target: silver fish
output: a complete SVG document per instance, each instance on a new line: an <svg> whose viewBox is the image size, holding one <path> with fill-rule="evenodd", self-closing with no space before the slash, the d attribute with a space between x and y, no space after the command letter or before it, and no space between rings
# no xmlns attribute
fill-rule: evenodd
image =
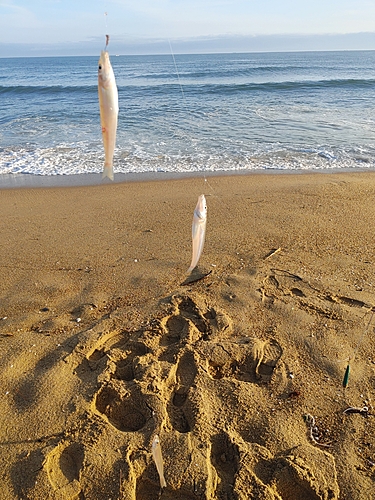
<svg viewBox="0 0 375 500"><path fill-rule="evenodd" d="M197 265L203 250L204 243L205 239L206 225L207 219L207 207L206 200L204 195L200 195L194 212L192 228L192 247L193 247L191 264L187 272L191 272Z"/></svg>
<svg viewBox="0 0 375 500"><path fill-rule="evenodd" d="M109 55L107 50L102 50L101 53L98 66L98 88L99 98L100 116L102 131L103 142L105 153L105 160L102 178L108 177L112 180L114 179L113 168L113 158L115 146L119 106L118 105L118 93L114 73L110 62ZM107 47L109 37L107 35Z"/></svg>
<svg viewBox="0 0 375 500"><path fill-rule="evenodd" d="M164 476L164 471L163 460L161 450L160 441L158 435L155 435L155 436L152 443L152 455L159 475L161 488L165 488L167 486L166 483Z"/></svg>

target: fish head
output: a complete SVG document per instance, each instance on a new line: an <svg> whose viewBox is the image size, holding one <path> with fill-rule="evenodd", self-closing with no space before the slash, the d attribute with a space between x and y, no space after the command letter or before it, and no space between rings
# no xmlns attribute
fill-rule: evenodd
<svg viewBox="0 0 375 500"><path fill-rule="evenodd" d="M205 197L203 194L198 197L198 201L196 206L195 213L196 214L198 218L203 220L206 219L207 215L207 206Z"/></svg>
<svg viewBox="0 0 375 500"><path fill-rule="evenodd" d="M100 84L105 87L111 81L114 76L113 75L113 70L110 61L108 52L104 50L105 51L101 51L101 52L98 64L98 79Z"/></svg>
<svg viewBox="0 0 375 500"><path fill-rule="evenodd" d="M155 450L158 446L160 444L160 440L158 436L159 435L155 435L155 436L152 443L152 449Z"/></svg>

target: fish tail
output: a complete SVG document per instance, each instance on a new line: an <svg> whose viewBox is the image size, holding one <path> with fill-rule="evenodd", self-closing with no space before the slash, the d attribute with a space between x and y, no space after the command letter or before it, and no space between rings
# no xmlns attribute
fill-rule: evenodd
<svg viewBox="0 0 375 500"><path fill-rule="evenodd" d="M102 175L102 179L103 179L107 177L111 180L113 181L114 179L113 166L111 165L105 165L104 168Z"/></svg>

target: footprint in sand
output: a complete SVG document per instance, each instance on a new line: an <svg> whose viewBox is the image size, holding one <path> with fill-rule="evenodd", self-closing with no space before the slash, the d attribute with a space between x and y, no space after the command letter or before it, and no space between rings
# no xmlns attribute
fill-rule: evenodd
<svg viewBox="0 0 375 500"><path fill-rule="evenodd" d="M174 296L171 301L172 309L171 313L160 321L160 326L164 334L161 340L161 345L166 346L178 343L182 341L193 343L210 333L210 325L209 320L202 315L196 303L189 296Z"/></svg>
<svg viewBox="0 0 375 500"><path fill-rule="evenodd" d="M255 338L246 338L231 342L227 341L219 343L208 342L203 346L199 346L202 358L205 358L208 365L207 370L210 375L213 379L233 378L243 382L269 382L282 355L283 351L279 343L274 339L265 341Z"/></svg>
<svg viewBox="0 0 375 500"><path fill-rule="evenodd" d="M192 404L188 399L189 392L196 376L198 371L193 351L185 351L177 363L176 378L176 385L171 397L171 403L167 406L172 427L180 433L185 433L190 431L194 426L194 409Z"/></svg>
<svg viewBox="0 0 375 500"><path fill-rule="evenodd" d="M80 475L84 460L84 449L79 443L72 443L69 444L62 442L48 454L44 465L51 485L55 492L54 498L57 500L70 500L77 499L81 492L80 479Z"/></svg>
<svg viewBox="0 0 375 500"><path fill-rule="evenodd" d="M275 340L270 340L263 343L263 345L257 348L257 364L255 370L256 377L261 380L265 382L269 382L271 378L275 368L278 362L282 355L283 351L279 343Z"/></svg>
<svg viewBox="0 0 375 500"><path fill-rule="evenodd" d="M112 380L97 393L94 402L94 409L114 427L123 432L135 432L141 430L145 425L147 421L151 416L150 410L146 405L144 398L139 388L136 386L130 391L123 386L120 381Z"/></svg>
<svg viewBox="0 0 375 500"><path fill-rule="evenodd" d="M223 432L222 433L215 435L212 439L211 462L220 480L217 488L215 492L217 498L229 498L227 499L237 498L237 496L234 492L235 476L240 467L240 455L238 447L231 439L227 433Z"/></svg>
<svg viewBox="0 0 375 500"><path fill-rule="evenodd" d="M301 309L306 311L311 314L333 319L340 319L343 313L342 306L353 308L372 308L371 304L355 298L334 294L325 289L319 284L312 284L301 277L290 272L277 269L272 269L272 273L264 278L260 290L263 302L273 302L277 300L284 302L292 301Z"/></svg>
<svg viewBox="0 0 375 500"><path fill-rule="evenodd" d="M335 462L333 457L323 451L309 445L305 446L301 445L282 456L274 459L273 464L274 469L272 479L282 499L286 499L297 500L301 499L308 500L330 500L339 498L339 490L337 482Z"/></svg>
<svg viewBox="0 0 375 500"><path fill-rule="evenodd" d="M160 499L160 482L151 451L151 443L156 432L160 436L167 485L162 494L163 498L180 498L184 500L199 498L233 499L238 498L300 499L337 498L336 490L329 485L334 468L333 458L323 452L311 450L311 446L274 457L269 450L253 442L254 435L260 436L264 429L251 419L255 416L244 407L251 397L255 409L257 396L267 392L267 386L260 388L259 383L272 383L272 387L280 389L280 367L283 350L275 338L263 340L235 335L231 319L225 313L207 305L203 297L180 295L171 298L161 314L137 329L108 332L106 338L91 346L82 365L87 367L85 374L94 380L90 417L98 435L90 453L96 453L96 443L109 439L120 448L112 451L115 458L109 470L122 471L118 482L109 474L108 484L116 484L111 497L148 500ZM87 494L82 471L85 459L84 450L79 444L62 442L48 455L45 465L50 482L58 498L74 499ZM101 492L101 484L93 477L89 494ZM311 455L314 464L327 463L322 474L317 465L314 470L308 461ZM333 496L324 497L320 484ZM296 494L288 489L293 482ZM86 461L90 450L86 447Z"/></svg>
<svg viewBox="0 0 375 500"><path fill-rule="evenodd" d="M147 354L147 347L143 343L130 341L130 342L126 344L126 355L121 354L119 358L116 362L115 372L113 376L119 380L130 381L135 379L137 375L136 370L136 365L138 357L143 356Z"/></svg>
<svg viewBox="0 0 375 500"><path fill-rule="evenodd" d="M200 340L211 340L216 336L224 333L228 336L233 330L232 322L226 314L214 308L207 308L196 296L194 299L186 295L182 296L178 295L171 298L170 311L160 322L160 327L163 334L161 341L161 346L167 346L181 342L193 344Z"/></svg>

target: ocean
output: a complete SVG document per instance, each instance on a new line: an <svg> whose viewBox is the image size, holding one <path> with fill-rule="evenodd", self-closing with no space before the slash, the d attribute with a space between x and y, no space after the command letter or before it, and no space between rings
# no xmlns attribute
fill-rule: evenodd
<svg viewBox="0 0 375 500"><path fill-rule="evenodd" d="M138 173L167 172L171 173L270 170L362 169L375 167L375 51L337 52L251 53L191 55L119 56L110 53L119 93L119 119L114 164L114 173ZM97 82L97 57L47 57L43 58L3 58L0 65L0 186L2 177L17 174L34 174L40 176L53 176L102 172L104 159L99 114Z"/></svg>

